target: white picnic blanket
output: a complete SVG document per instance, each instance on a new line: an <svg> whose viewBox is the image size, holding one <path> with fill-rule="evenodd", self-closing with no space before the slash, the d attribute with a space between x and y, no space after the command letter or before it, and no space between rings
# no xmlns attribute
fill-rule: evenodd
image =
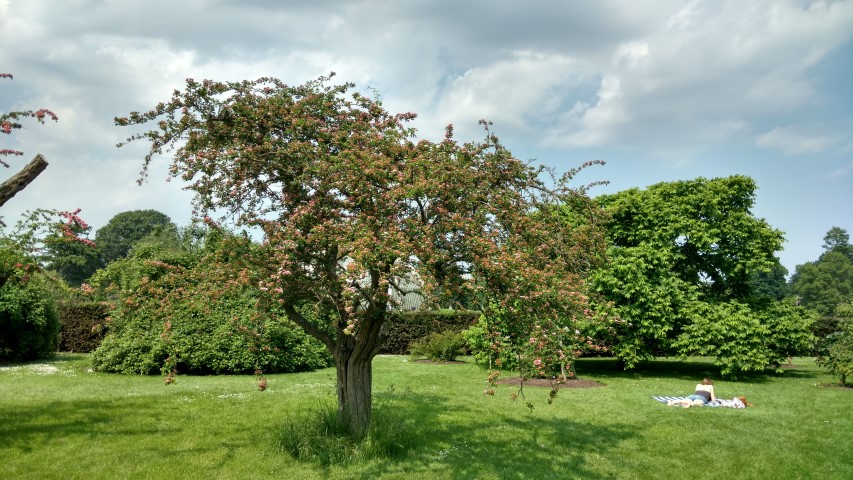
<svg viewBox="0 0 853 480"><path fill-rule="evenodd" d="M719 398L704 405L704 406L715 407L744 408L746 407L739 399L735 398L728 400L724 400ZM670 401L681 400L685 399L687 397L679 396L652 396L653 399L663 403L666 403Z"/></svg>

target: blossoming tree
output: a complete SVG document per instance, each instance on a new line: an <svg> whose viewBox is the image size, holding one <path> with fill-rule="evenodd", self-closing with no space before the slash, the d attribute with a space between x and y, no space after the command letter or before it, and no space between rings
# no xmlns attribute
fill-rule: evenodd
<svg viewBox="0 0 853 480"><path fill-rule="evenodd" d="M266 272L255 286L284 310L290 320L323 343L332 353L336 362L338 414L356 436L367 431L371 414L372 359L379 352L383 322L399 297L415 284L429 305L452 306L461 296L500 308L511 320L507 332L494 332L496 338L508 335L531 337L536 345L561 345L559 337L575 330L568 326L588 315L584 279L588 267L599 258L605 244L596 224L598 212L582 189L567 186L577 168L550 180L539 178L543 171L513 157L487 129L484 142L458 143L449 126L443 142L414 141L414 130L405 125L415 114L389 114L379 101L353 92L353 84L329 85L329 76L292 87L272 78L241 82L187 81L185 88L147 112L116 118L117 125L157 125L154 129L127 138L150 142L140 181L146 177L152 156L173 150L170 175L184 179L196 194L197 214L216 212L236 224L263 230L262 247L256 261ZM586 218L582 229L542 211L566 203ZM567 361L564 352L549 356L542 352L525 360L540 366L546 357Z"/></svg>
<svg viewBox="0 0 853 480"><path fill-rule="evenodd" d="M43 156L37 154L32 161L21 170L0 184L0 207L35 179L48 165ZM57 116L51 111L47 109L40 109L36 110L14 111L0 113L0 133L10 135L14 129L20 129L22 125L17 121L23 118L33 118L40 123L44 123L46 119L57 121ZM7 169L10 165L2 159L7 156L22 156L23 152L17 150L0 148L0 164ZM13 79L12 74L0 73L0 79Z"/></svg>

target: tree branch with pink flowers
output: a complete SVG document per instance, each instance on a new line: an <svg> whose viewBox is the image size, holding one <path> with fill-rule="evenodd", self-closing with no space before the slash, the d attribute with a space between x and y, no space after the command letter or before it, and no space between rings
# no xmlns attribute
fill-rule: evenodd
<svg viewBox="0 0 853 480"><path fill-rule="evenodd" d="M0 184L0 207L33 181L41 172L45 170L48 164L41 154L37 154L24 168ZM0 114L0 133L10 135L13 130L22 128L21 119L30 118L42 124L47 120L58 121L58 117L50 110L44 108L36 110L12 111ZM0 165L6 168L11 167L3 158L9 156L22 156L23 152L14 149L0 148ZM0 79L13 79L12 74L0 73Z"/></svg>

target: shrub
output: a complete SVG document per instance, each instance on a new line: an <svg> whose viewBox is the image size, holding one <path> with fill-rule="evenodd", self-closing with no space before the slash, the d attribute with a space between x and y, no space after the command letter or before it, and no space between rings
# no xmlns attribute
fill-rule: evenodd
<svg viewBox="0 0 853 480"><path fill-rule="evenodd" d="M838 376L841 385L847 385L847 378L853 376L853 303L847 303L839 306L837 310L843 319L839 321L838 326L839 330L826 337L825 346L825 351L821 352L817 359L817 364L826 368L832 374Z"/></svg>
<svg viewBox="0 0 853 480"><path fill-rule="evenodd" d="M58 347L60 323L55 305L43 275L24 256L9 248L0 247L0 361L19 362L47 358L54 355Z"/></svg>
<svg viewBox="0 0 853 480"><path fill-rule="evenodd" d="M803 308L781 302L775 302L763 309L755 309L745 304L733 301L725 303L704 303L699 306L692 323L685 327L673 345L683 358L689 355L715 356L717 365L721 367L721 375L733 376L741 372L761 371L770 366L780 366L790 356L811 352L813 345L813 336L809 330L813 321L813 315Z"/></svg>
<svg viewBox="0 0 853 480"><path fill-rule="evenodd" d="M410 352L410 346L418 340L434 332L456 331L460 332L477 321L480 316L480 312L452 310L442 310L438 311L426 311L396 312L389 316L382 328L385 339L381 348L381 354L406 354Z"/></svg>
<svg viewBox="0 0 853 480"><path fill-rule="evenodd" d="M99 346L104 336L104 324L109 315L108 305L96 302L66 302L60 304L58 308L61 326L59 350L70 352L92 352Z"/></svg>
<svg viewBox="0 0 853 480"><path fill-rule="evenodd" d="M424 357L432 361L455 361L459 355L464 354L465 342L461 332L449 330L444 332L433 332L422 338L412 343L410 350L413 359Z"/></svg>
<svg viewBox="0 0 853 480"><path fill-rule="evenodd" d="M463 338L465 341L468 349L473 356L476 363L492 368L498 357L492 347L487 320L485 315L481 315L475 324L462 331ZM507 363L506 368L511 370L518 365ZM504 360L499 363L503 364Z"/></svg>
<svg viewBox="0 0 853 480"><path fill-rule="evenodd" d="M131 374L156 374L166 369L169 357L173 357L169 365L182 373L203 374L245 374L260 369L266 373L286 373L318 369L331 365L331 356L324 346L295 327L283 321L269 320L260 328L251 319L254 314L255 301L247 297L235 299L220 299L221 308L211 309L204 315L197 314L192 308L182 312L174 311L167 324L145 312L122 313L112 320L109 333L95 352L92 359L94 367L100 371Z"/></svg>
<svg viewBox="0 0 853 480"><path fill-rule="evenodd" d="M266 373L286 373L326 367L331 364L331 356L323 345L282 319L285 315L274 306L263 305L251 265L242 254L253 248L247 239L228 237L229 247L220 249L216 242L210 242L207 251L188 266L157 260L136 259L133 268L115 277L124 283L119 289L115 283L105 281L107 290L117 297L106 337L93 356L93 364L96 369L109 372L151 374L175 369L179 372L199 374L252 373L259 369Z"/></svg>

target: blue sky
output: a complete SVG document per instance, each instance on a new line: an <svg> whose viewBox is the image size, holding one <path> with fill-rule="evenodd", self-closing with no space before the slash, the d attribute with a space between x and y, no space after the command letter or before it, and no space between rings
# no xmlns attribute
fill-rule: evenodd
<svg viewBox="0 0 853 480"><path fill-rule="evenodd" d="M136 187L144 147L115 148L115 144L134 132L113 126L112 117L150 108L182 86L186 77L236 80L272 75L294 85L333 71L339 80L378 90L388 110L416 112L420 138L437 139L450 122L462 140L480 137L477 120L485 117L516 156L564 170L592 159L606 160L606 166L585 171L579 181L610 180L609 186L592 189L594 195L667 181L741 174L754 178L759 186L754 213L785 233L787 241L779 257L789 270L820 255L823 235L833 226L853 230L853 1L685 1L679 0L572 2L450 1L242 1L208 0L125 2L115 0L21 1L0 0L0 71L16 75L0 84L0 111L49 107L60 116L59 124L32 126L0 139L0 147L26 151L0 178L5 178L40 151L52 165L0 212L8 224L30 208L82 209L82 215L97 229L121 211L152 208L164 212L180 225L191 221L191 195L176 182L166 182L168 157L154 163L148 183Z"/></svg>

